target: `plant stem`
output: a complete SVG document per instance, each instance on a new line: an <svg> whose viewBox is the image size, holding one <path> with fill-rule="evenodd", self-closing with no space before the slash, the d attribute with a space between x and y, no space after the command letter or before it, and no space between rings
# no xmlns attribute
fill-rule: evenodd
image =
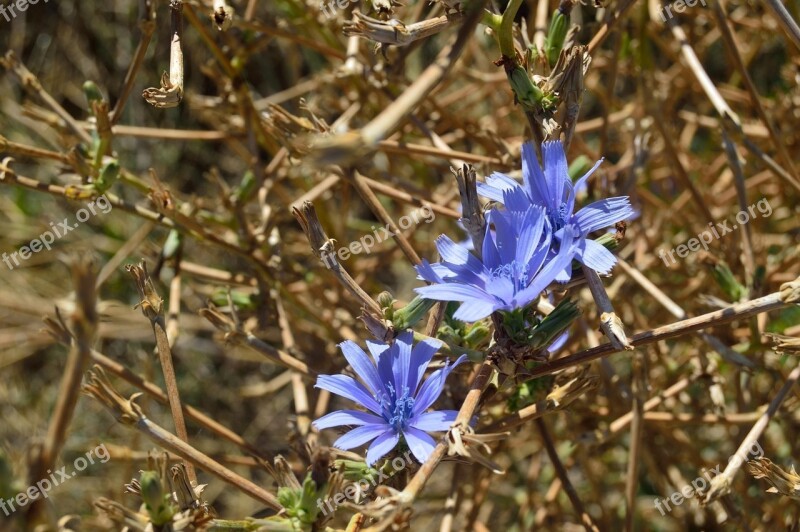
<svg viewBox="0 0 800 532"><path fill-rule="evenodd" d="M513 40L513 24L517 13L522 3L522 0L511 0L508 5L502 16L498 38L500 48L502 55L513 60L516 58L516 53Z"/></svg>

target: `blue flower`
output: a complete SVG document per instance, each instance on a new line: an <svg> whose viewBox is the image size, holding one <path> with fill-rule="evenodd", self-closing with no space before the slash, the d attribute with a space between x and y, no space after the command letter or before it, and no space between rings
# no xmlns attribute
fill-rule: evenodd
<svg viewBox="0 0 800 532"><path fill-rule="evenodd" d="M524 211L532 205L545 208L547 221L555 239L563 243L567 226L572 228L570 239L578 243L575 259L588 267L604 274L609 272L616 262L616 257L602 245L586 237L590 232L608 227L633 215L633 211L628 197L614 197L594 202L575 212L575 195L602 162L602 158L573 185L569 176L566 157L560 140L542 143L544 169L540 168L532 143L526 143L522 146L523 166L523 186L505 174L495 172L486 178L486 183L478 183L478 192L485 197L502 203L506 209L513 211ZM555 278L560 282L567 282L571 276L571 267L569 263Z"/></svg>
<svg viewBox="0 0 800 532"><path fill-rule="evenodd" d="M475 321L499 310L510 311L527 306L554 280L557 274L569 266L576 252L578 244L573 238L573 225L563 227L562 240L557 253L551 257L553 238L547 223L543 207L529 205L524 211L508 211L492 210L487 215L487 231L483 241L482 260L476 257L444 235L435 241L442 259L440 263L431 264L426 260L416 268L420 278L434 284L414 290L423 297L436 300L463 302L453 317L463 321ZM488 224L494 224L494 231L488 230Z"/></svg>
<svg viewBox="0 0 800 532"><path fill-rule="evenodd" d="M345 341L339 345L346 359L362 382L345 375L319 375L316 387L349 399L370 411L344 410L330 413L314 421L313 426L319 430L341 426L357 426L333 442L335 447L348 450L372 441L367 453L366 461L369 466L392 450L403 438L417 460L422 464L434 449L435 441L427 432L447 431L456 419L457 411L449 410L425 412L442 393L446 379L450 372L466 358L464 354L452 365L448 364L432 373L423 384L423 375L433 356L442 344L436 340L424 340L412 348L413 332L407 331L402 333L389 345L372 341L366 342L372 359L353 341Z"/></svg>

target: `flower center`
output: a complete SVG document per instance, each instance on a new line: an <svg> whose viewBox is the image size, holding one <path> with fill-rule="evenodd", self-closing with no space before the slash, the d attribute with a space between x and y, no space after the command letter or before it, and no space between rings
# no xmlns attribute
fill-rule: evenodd
<svg viewBox="0 0 800 532"><path fill-rule="evenodd" d="M566 225L568 218L568 207L566 202L562 202L558 210L555 214L554 212L548 213L548 218L552 226L553 232L557 231Z"/></svg>
<svg viewBox="0 0 800 532"><path fill-rule="evenodd" d="M490 271L490 279L493 280L502 278L507 279L511 282L516 292L523 289L528 285L528 276L525 270L525 267L515 260L510 263L502 265Z"/></svg>
<svg viewBox="0 0 800 532"><path fill-rule="evenodd" d="M401 431L407 428L408 422L412 416L415 399L411 394L408 387L404 387L401 396L397 398L397 394L392 384L387 385L389 394L382 399L381 403L384 410L384 417L389 425L390 425L397 431Z"/></svg>

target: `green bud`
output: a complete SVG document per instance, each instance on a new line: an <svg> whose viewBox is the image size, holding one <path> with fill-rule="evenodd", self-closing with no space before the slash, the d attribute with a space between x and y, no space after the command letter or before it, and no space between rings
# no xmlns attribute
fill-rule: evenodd
<svg viewBox="0 0 800 532"><path fill-rule="evenodd" d="M599 237L594 239L595 242L603 246L610 251L614 251L618 248L619 244L614 233L609 232L604 234Z"/></svg>
<svg viewBox="0 0 800 532"><path fill-rule="evenodd" d="M545 40L545 52L551 69L555 64L563 47L564 43L569 27L569 17L557 9L552 16L548 34Z"/></svg>
<svg viewBox="0 0 800 532"><path fill-rule="evenodd" d="M302 487L298 489L286 487L282 487L278 489L277 497L279 502L285 509L286 515L301 524L301 529L304 530L316 520L319 509L315 501L321 497L321 490L318 492L316 485L312 478L310 472L305 477Z"/></svg>
<svg viewBox="0 0 800 532"><path fill-rule="evenodd" d="M516 309L509 312L501 311L503 317L502 322L503 327L506 333L515 343L522 344L527 343L528 330L530 326L529 322L527 318L530 313L523 309Z"/></svg>
<svg viewBox="0 0 800 532"><path fill-rule="evenodd" d="M447 343L453 343L457 345L462 339L457 330L453 328L450 324L444 324L440 326L437 332L436 337L441 340Z"/></svg>
<svg viewBox="0 0 800 532"><path fill-rule="evenodd" d="M95 188L98 193L101 194L108 190L117 180L120 174L120 165L116 158L105 158L106 160L101 168L98 178L95 183Z"/></svg>
<svg viewBox="0 0 800 532"><path fill-rule="evenodd" d="M514 92L520 104L529 109L536 109L549 107L551 102L544 94L532 81L525 68L517 65L508 70L508 78Z"/></svg>
<svg viewBox="0 0 800 532"><path fill-rule="evenodd" d="M477 322L470 326L464 336L464 340L468 346L473 347L481 345L491 337L491 331L484 322Z"/></svg>
<svg viewBox="0 0 800 532"><path fill-rule="evenodd" d="M576 304L571 299L563 299L551 313L547 316L531 331L528 342L533 347L536 349L544 348L554 341L558 336L564 332L581 313Z"/></svg>
<svg viewBox="0 0 800 532"><path fill-rule="evenodd" d="M92 102L96 101L101 102L105 100L98 86L92 81L86 81L83 85L83 89L87 102L89 111L92 112Z"/></svg>
<svg viewBox="0 0 800 532"><path fill-rule="evenodd" d="M392 319L395 330L400 331L412 328L432 307L437 302L417 296L404 307L394 311Z"/></svg>
<svg viewBox="0 0 800 532"><path fill-rule="evenodd" d="M345 479L352 482L356 482L365 478L370 478L374 475L378 475L378 471L371 467L367 466L365 462L361 461L355 461L351 460L339 459L334 462L335 466L343 475Z"/></svg>
<svg viewBox="0 0 800 532"><path fill-rule="evenodd" d="M141 496L151 521L153 525L160 526L170 522L175 512L175 509L172 504L170 495L164 492L161 481L157 472L153 471L141 471L140 484Z"/></svg>
<svg viewBox="0 0 800 532"><path fill-rule="evenodd" d="M377 296L376 301L380 307L380 308L384 310L384 318L391 320L394 313L394 305L396 301L393 297L391 293L387 291L383 291Z"/></svg>
<svg viewBox="0 0 800 532"><path fill-rule="evenodd" d="M277 493L277 497L278 501L283 507L287 509L288 514L289 509L294 507L298 498L298 493L295 489L288 487L279 487Z"/></svg>
<svg viewBox="0 0 800 532"><path fill-rule="evenodd" d="M318 490L317 486L310 473L308 473L304 481L302 489L300 504L302 511L297 517L306 523L311 524L315 522L319 509L316 502L323 490Z"/></svg>
<svg viewBox="0 0 800 532"><path fill-rule="evenodd" d="M746 294L746 289L735 277L726 262L719 260L712 266L711 271L712 275L717 283L731 300L736 302L741 300Z"/></svg>
<svg viewBox="0 0 800 532"><path fill-rule="evenodd" d="M140 477L141 496L143 501L148 507L157 508L163 503L163 497L164 495L160 479L158 473L154 471L142 471Z"/></svg>

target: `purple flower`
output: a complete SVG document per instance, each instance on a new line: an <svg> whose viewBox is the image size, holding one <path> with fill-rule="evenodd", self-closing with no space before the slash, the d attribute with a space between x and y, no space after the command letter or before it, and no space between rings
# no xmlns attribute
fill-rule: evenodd
<svg viewBox="0 0 800 532"><path fill-rule="evenodd" d="M330 413L314 421L313 426L319 430L341 426L357 426L336 440L334 447L348 450L372 441L367 453L366 462L371 465L395 448L402 437L420 464L426 460L435 447L435 441L427 432L447 431L456 419L457 411L450 410L425 412L441 394L447 377L452 370L466 358L463 354L455 363L434 371L423 384L423 375L433 356L442 344L436 340L424 340L412 348L413 332L407 331L402 333L389 345L372 341L366 342L372 359L353 341L345 341L339 345L345 357L362 382L345 375L319 375L316 387L352 400L369 411L345 410Z"/></svg>
<svg viewBox="0 0 800 532"><path fill-rule="evenodd" d="M416 268L420 278L434 284L414 290L427 299L463 302L453 317L463 321L476 321L498 310L511 311L527 306L555 279L556 275L570 265L578 245L573 238L573 225L563 227L563 237L557 253L551 256L553 241L543 207L529 205L524 211L508 211L492 210L487 215L487 224L494 224L494 231L487 229L484 241L481 260L442 234L435 242L442 259L440 263L431 264L426 260Z"/></svg>
<svg viewBox="0 0 800 532"><path fill-rule="evenodd" d="M523 186L505 174L495 172L486 178L486 183L478 183L478 191L481 195L502 203L509 211L524 211L532 205L544 207L548 224L556 241L564 242L566 228L571 228L570 239L577 243L575 258L588 267L604 274L609 272L616 262L615 256L603 246L586 237L590 232L608 227L633 215L633 211L628 197L614 197L594 202L575 212L575 191L581 188L603 161L599 161L573 185L569 176L566 157L560 140L542 143L544 169L540 168L532 143L526 143L522 145L523 167ZM565 282L571 278L571 265L567 264L556 276L556 281Z"/></svg>

